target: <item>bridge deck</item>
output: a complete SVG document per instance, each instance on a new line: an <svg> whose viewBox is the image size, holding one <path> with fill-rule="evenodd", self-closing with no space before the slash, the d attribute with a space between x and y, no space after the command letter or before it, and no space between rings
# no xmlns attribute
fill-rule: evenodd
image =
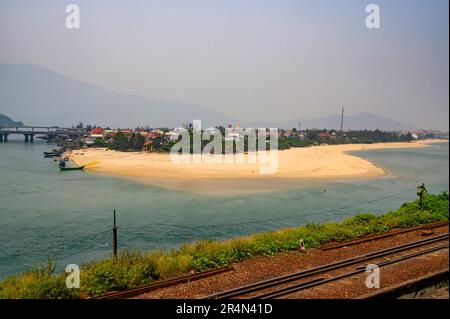
<svg viewBox="0 0 450 319"><path fill-rule="evenodd" d="M0 134L21 134L25 135L54 134L70 134L72 135L77 134L81 135L86 133L86 130L80 129L68 128L64 128L53 126L54 127L38 126L0 126Z"/></svg>

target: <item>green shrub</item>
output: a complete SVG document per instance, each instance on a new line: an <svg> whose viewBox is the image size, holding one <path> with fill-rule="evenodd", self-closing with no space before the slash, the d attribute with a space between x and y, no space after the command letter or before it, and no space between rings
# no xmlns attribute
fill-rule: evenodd
<svg viewBox="0 0 450 319"><path fill-rule="evenodd" d="M58 275L54 275L56 264L52 262L50 258L48 258L47 263L40 266L35 265L30 272L25 273L21 275L10 277L0 284L0 299L15 299L19 298L26 299L71 299L79 297L79 289L68 289L66 286L65 276L62 274Z"/></svg>

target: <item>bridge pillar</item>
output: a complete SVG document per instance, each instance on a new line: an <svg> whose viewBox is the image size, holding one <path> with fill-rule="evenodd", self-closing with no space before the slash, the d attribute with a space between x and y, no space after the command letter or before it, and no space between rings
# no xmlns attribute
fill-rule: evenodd
<svg viewBox="0 0 450 319"><path fill-rule="evenodd" d="M4 134L3 136L3 140L6 144L8 141L8 134Z"/></svg>
<svg viewBox="0 0 450 319"><path fill-rule="evenodd" d="M29 141L29 135L28 134L24 134L25 138L25 143L28 143Z"/></svg>
<svg viewBox="0 0 450 319"><path fill-rule="evenodd" d="M0 143L4 142L3 141L3 134L0 134Z"/></svg>
<svg viewBox="0 0 450 319"><path fill-rule="evenodd" d="M30 134L29 137L29 142L32 143L34 142L34 134Z"/></svg>

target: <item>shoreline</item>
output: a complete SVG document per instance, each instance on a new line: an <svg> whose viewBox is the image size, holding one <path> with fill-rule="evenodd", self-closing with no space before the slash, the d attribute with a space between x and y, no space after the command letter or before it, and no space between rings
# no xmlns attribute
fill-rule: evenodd
<svg viewBox="0 0 450 319"><path fill-rule="evenodd" d="M253 163L187 163L176 164L171 161L170 154L138 152L121 152L97 148L73 151L68 154L69 158L77 165L88 165L85 169L89 172L104 174L173 189L200 191L212 191L223 188L233 189L244 181L250 184L261 184L279 182L281 187L284 182L295 181L320 181L334 179L367 179L385 176L388 174L386 170L365 159L353 154L353 152L370 150L432 147L431 143L442 142L449 140L423 140L411 142L401 142L366 144L348 144L316 146L301 148L294 148L278 151L278 170L272 174L259 174L259 162ZM265 189L264 185L256 187L256 189ZM244 155L246 161L249 155Z"/></svg>

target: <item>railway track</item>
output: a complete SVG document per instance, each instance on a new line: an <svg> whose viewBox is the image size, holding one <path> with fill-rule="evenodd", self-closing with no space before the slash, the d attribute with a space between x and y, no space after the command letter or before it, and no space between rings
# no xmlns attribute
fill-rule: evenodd
<svg viewBox="0 0 450 319"><path fill-rule="evenodd" d="M233 267L225 267L227 268L222 268L204 272L175 278L161 281L152 284L146 285L131 289L110 293L100 296L91 299L118 299L129 298L137 296L158 289L184 283L190 282L212 276L218 274L233 270Z"/></svg>
<svg viewBox="0 0 450 319"><path fill-rule="evenodd" d="M277 296L271 296L267 291L271 289L283 288L287 285L293 286L293 290L299 280L307 280L296 287L300 290L330 282L328 278L316 276L327 272L382 257L412 249L432 244L447 239L448 241L448 234L444 234L386 249L373 252L311 269L259 282L234 289L210 295L204 298L220 299L227 298L244 298L248 295L252 298L274 298ZM144 294L158 289L168 287L201 279L232 270L233 266L204 272L161 281L151 284L127 290L114 292L91 298L94 299L118 299L129 298ZM391 236L402 233L425 229L430 229L448 225L448 221L443 221L407 229L402 229L383 234L365 237L347 242L337 243L325 246L322 250L327 250L356 244L363 242ZM366 270L365 269L358 269L358 273ZM430 253L426 251L422 254ZM438 249L446 248L445 246Z"/></svg>
<svg viewBox="0 0 450 319"><path fill-rule="evenodd" d="M290 295L299 291L312 288L317 286L336 281L366 272L366 262L376 263L378 267L386 266L441 250L449 248L449 234L447 233L420 240L376 251L328 264L283 276L278 277L218 293L210 295L204 298L211 299L240 298L251 299L257 298L258 299L277 298ZM345 270L348 266L355 266L343 273L333 274L333 272Z"/></svg>
<svg viewBox="0 0 450 319"><path fill-rule="evenodd" d="M415 231L420 230L427 230L446 226L450 223L447 221L439 221L415 227L412 228L398 229L384 233L366 236L356 239L349 241L340 242L323 245L320 250L331 250L343 247L346 247L364 242L366 242L383 238L390 237L396 235Z"/></svg>

